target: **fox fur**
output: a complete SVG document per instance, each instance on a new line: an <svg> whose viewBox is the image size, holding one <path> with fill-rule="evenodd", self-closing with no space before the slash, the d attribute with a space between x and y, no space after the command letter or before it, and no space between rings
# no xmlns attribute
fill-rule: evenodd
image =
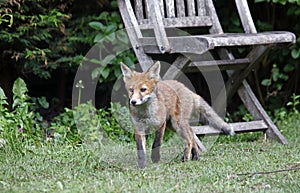
<svg viewBox="0 0 300 193"><path fill-rule="evenodd" d="M199 148L195 141L192 129L189 123L192 113L196 111L202 115L208 121L210 125L217 129L222 130L224 133L233 135L234 132L227 123L223 121L204 99L190 90L181 83L175 80L160 80L160 62L158 61L150 67L148 71L140 73L131 69L121 62L121 68L125 85L128 92L131 118L133 124L138 154L138 166L143 169L146 165L146 135L151 129L155 129L155 138L152 147L151 158L154 163L158 162L160 159L160 147L162 143L167 122L170 121L172 128L182 139L185 145L184 153L182 159L184 161L192 159L196 161L199 157Z"/></svg>

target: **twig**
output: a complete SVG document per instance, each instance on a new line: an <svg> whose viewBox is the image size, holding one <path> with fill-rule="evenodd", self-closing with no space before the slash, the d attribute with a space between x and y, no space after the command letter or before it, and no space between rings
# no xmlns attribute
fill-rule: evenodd
<svg viewBox="0 0 300 193"><path fill-rule="evenodd" d="M238 176L244 176L246 175L251 176L258 175L269 174L278 173L291 171L295 171L300 170L300 167L296 167L298 168L293 168L278 170L270 171L262 172L264 171L259 172L247 173L243 173L235 174Z"/></svg>

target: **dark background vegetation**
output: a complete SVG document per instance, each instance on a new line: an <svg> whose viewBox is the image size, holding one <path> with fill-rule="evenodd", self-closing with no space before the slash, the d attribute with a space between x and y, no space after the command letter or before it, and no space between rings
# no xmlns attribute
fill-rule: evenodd
<svg viewBox="0 0 300 193"><path fill-rule="evenodd" d="M161 164L152 164L150 160L145 170L136 170L136 153L128 110L117 103L110 103L110 90L116 79L120 74L119 61L132 65L136 60L132 52L124 52L119 56L109 55L102 60L92 60L97 68L91 73L91 77L99 77L97 92L96 108L90 101L86 103L80 100L80 92L84 92L84 83L76 82L78 93L77 101L82 104L72 109L72 91L75 73L90 48L96 44L100 47L115 40L123 42L127 41L123 35L116 37L109 35L124 28L118 10L116 1L100 0L0 0L0 158L0 192L178 192L299 192L300 142L299 134L300 116L299 110L300 98L299 86L300 44L300 16L300 0L254 0L248 1L258 31L283 30L294 32L298 41L290 47L272 51L266 56L257 69L249 78L250 84L282 134L287 138L289 145L283 145L266 140L262 132L240 134L233 137L223 136L216 138L200 138L207 148L205 139L216 140L210 150L202 154L198 162L181 163L182 145L171 133L165 132ZM235 9L233 0L214 0L219 17L226 32L240 32L242 28ZM235 97L233 103L237 108L235 113L231 113L225 118L251 120L251 116ZM151 148L151 135L147 145Z"/></svg>
<svg viewBox="0 0 300 193"><path fill-rule="evenodd" d="M96 0L81 1L77 0L49 0L45 1L35 0L5 0L0 2L0 54L0 84L7 97L11 109L13 101L13 94L12 89L14 81L19 77L25 80L29 91L29 95L33 97L45 97L50 104L48 109L44 109L41 113L50 119L62 112L65 106L71 108L71 98L74 76L85 55L94 44L110 40L108 34L123 28L116 1ZM258 70L250 77L250 81L261 102L271 114L275 114L279 111L285 111L294 107L285 105L290 101L294 100L299 92L300 75L299 71L300 59L300 38L295 45L288 48L271 51L260 64ZM258 31L283 30L294 32L298 37L300 32L299 16L300 12L300 2L295 0L257 0L248 2ZM94 74L100 75L97 93L98 102L97 107L109 106L111 86L120 74L118 62L115 61ZM225 32L239 32L242 28L235 8L234 1L214 1ZM122 58L133 63L135 59L132 53L128 53Z"/></svg>

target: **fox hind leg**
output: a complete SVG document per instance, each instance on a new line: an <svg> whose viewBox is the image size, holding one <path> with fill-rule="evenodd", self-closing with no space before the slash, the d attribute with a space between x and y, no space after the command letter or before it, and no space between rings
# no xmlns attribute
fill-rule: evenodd
<svg viewBox="0 0 300 193"><path fill-rule="evenodd" d="M182 161L186 161L191 159L192 157L192 160L197 160L199 157L199 150L194 138L193 132L190 126L188 121L178 121L175 119L171 119L172 125L174 130L180 135L183 140L185 144L185 147L182 159Z"/></svg>
<svg viewBox="0 0 300 193"><path fill-rule="evenodd" d="M198 160L199 158L199 148L196 142L195 141L194 139L194 143L192 149L192 153L191 151L192 155L192 160Z"/></svg>
<svg viewBox="0 0 300 193"><path fill-rule="evenodd" d="M198 160L200 155L199 152L199 148L197 144L193 138L192 137L191 143L188 144L192 144L191 149L189 146L184 149L184 154L182 158L182 160L183 162L190 159L193 160Z"/></svg>

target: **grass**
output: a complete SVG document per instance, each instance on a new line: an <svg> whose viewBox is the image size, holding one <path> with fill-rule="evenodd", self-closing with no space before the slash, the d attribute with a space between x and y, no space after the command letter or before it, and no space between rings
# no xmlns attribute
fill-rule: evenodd
<svg viewBox="0 0 300 193"><path fill-rule="evenodd" d="M149 160L147 167L142 170L136 169L136 153L134 144L118 144L107 140L101 145L96 146L84 145L76 147L66 144L46 144L39 146L24 145L17 151L6 145L0 149L0 192L131 192L250 192L299 192L300 169L300 114L294 114L277 124L288 140L290 145L282 145L273 141L264 142L263 135L252 134L240 135L230 138L222 138L216 141L209 151L203 154L199 161L180 162L183 146L176 136L162 146L162 161L158 164L153 164Z"/></svg>

